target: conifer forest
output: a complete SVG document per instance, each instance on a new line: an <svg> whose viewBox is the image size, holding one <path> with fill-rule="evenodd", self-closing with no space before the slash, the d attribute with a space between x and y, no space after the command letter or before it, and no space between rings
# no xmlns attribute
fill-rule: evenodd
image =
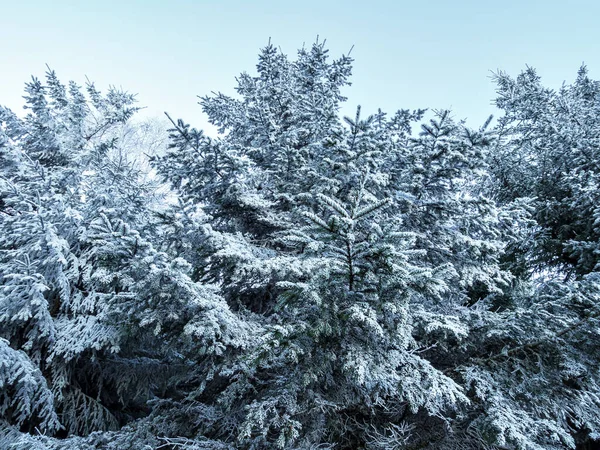
<svg viewBox="0 0 600 450"><path fill-rule="evenodd" d="M138 118L139 103L130 91L70 83L51 70L25 84L23 113L0 106L0 449L25 450L219 450L234 449L505 450L600 449L600 87L583 66L559 89L548 89L532 67L517 74L494 72L495 103L501 113L483 123L465 123L448 110L364 111L346 118L340 111L352 75L352 57L330 55L324 43L316 42L289 56L270 43L259 52L257 65L238 76L233 97L219 93L200 98L201 109L219 134L212 138L169 110L164 130Z"/></svg>

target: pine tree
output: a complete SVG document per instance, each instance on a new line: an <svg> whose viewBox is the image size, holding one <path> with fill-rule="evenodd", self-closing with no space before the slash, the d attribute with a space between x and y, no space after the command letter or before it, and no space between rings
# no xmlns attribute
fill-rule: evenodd
<svg viewBox="0 0 600 450"><path fill-rule="evenodd" d="M540 266L549 265L569 277L579 277L596 270L597 254L593 243L598 240L596 225L596 180L598 172L598 100L600 93L600 83L587 77L587 69L582 66L573 85L564 85L557 91L545 88L535 70L530 68L514 79L502 72L496 75L498 90L497 106L505 112L499 120L499 132L501 140L493 156L497 161L494 165L494 174L501 189L497 192L501 200L528 197L536 197L534 216L540 227L536 235L535 249L531 256L540 260Z"/></svg>
<svg viewBox="0 0 600 450"><path fill-rule="evenodd" d="M220 95L202 101L205 113L228 134L215 141L179 121L172 124L172 151L155 163L159 171L185 199L178 217L202 204L204 223L195 223L185 235L199 252L191 258L208 269L198 272L199 279L218 283L232 306L259 313L271 329L253 354L233 363L227 373L237 380L218 394L227 415L245 406L248 410L237 443L248 447L328 444L353 448L370 442L377 447L399 433L408 422L455 407L466 398L460 386L414 352L421 347L415 336L425 340L435 333L454 342L463 340L468 330L454 308L441 300L463 293L467 288L451 289L447 282L454 276L475 283L459 272L455 257L433 258L429 248L411 249L419 239L429 243L426 223L417 228L420 218L407 212L407 204L416 202L406 183L419 183L408 162L419 159L419 152L431 151L426 141L410 139L410 125L422 117L423 111L400 111L389 120L383 112L362 119L359 107L355 119L339 119L314 108L297 117L284 112L287 105L313 104L316 95L323 97L319 103L343 101L336 88L299 90L292 97L284 90L306 85L306 57L322 59L323 44L315 44L311 53L300 51L298 61L291 64L270 45L260 54L257 77L242 76L244 89L238 89L243 100L232 100ZM429 197L453 198L459 195L444 189L454 181L456 190L474 180L463 173L484 162L480 149L486 138L455 126L453 154L443 159L444 168L431 176L437 179ZM476 255L491 267L492 277L502 278L496 257L503 245L484 241L499 238L491 229L488 236L481 234L483 225L493 229L496 211L487 224L477 216L465 219L460 207L470 203L447 200L445 215L449 221L467 220L464 227L473 229L472 241L462 242L463 248L489 247L488 256ZM290 145L281 143L279 131L296 129L327 120L309 135L313 141L298 143L291 171L289 159L278 157ZM448 225L432 244L445 245L457 231ZM349 61L343 58L331 68L310 70L314 79ZM461 157L466 168L458 174L449 169L453 161ZM462 264L481 266L472 254L464 252ZM274 86L274 77L285 77L285 84ZM300 228L308 220L316 229ZM260 104L254 96L256 89L261 89ZM323 410L317 416L300 412ZM387 416L386 410L394 410L396 415Z"/></svg>
<svg viewBox="0 0 600 450"><path fill-rule="evenodd" d="M189 264L156 249L153 242L156 238L152 208L155 186L144 180L119 143L125 126L136 109L133 95L112 89L104 96L90 83L87 98L73 82L67 90L50 70L45 85L36 80L26 86L29 114L22 120L6 109L0 109L2 160L8 162L0 167L0 196L3 210L0 219L0 336L2 344L2 374L0 389L3 428L8 430L0 442L11 442L17 429L63 435L86 435L95 431L114 430L151 410L148 402L172 387L188 369L183 354L192 341L202 345L206 354L220 354L227 346L244 346L247 327L233 315L211 286L200 286L188 277Z"/></svg>
<svg viewBox="0 0 600 450"><path fill-rule="evenodd" d="M476 422L485 424L487 436L540 448L570 448L598 438L597 366L598 354L594 346L597 341L598 305L598 284L594 253L594 195L593 182L595 167L593 163L596 103L598 83L589 79L585 69L581 69L574 85L562 87L558 92L545 88L535 70L529 68L515 79L501 72L497 75L498 92L497 105L505 111L497 126L498 140L490 154L492 182L489 191L502 204L525 202L535 225L509 250L508 262L520 279L516 289L508 295L510 302L503 305L502 322L491 316L488 345L501 338L494 346L504 349L489 352L485 358L474 360L489 372L472 372L475 380L489 392L481 391L480 399L493 398L485 416ZM513 383L514 373L518 373L518 384Z"/></svg>

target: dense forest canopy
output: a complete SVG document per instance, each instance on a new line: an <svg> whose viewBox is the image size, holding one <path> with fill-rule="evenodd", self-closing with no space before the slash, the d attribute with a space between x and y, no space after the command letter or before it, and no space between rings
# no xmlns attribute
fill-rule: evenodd
<svg viewBox="0 0 600 450"><path fill-rule="evenodd" d="M473 129L446 110L357 111L355 117L340 117L345 87L351 83L352 58L332 59L319 41L290 58L270 44L260 51L256 73L239 75L234 98L218 93L201 99L200 105L220 134L214 139L169 114L168 146L157 153L152 127L135 120L136 97L113 87L103 94L93 85L63 84L53 71L26 84L25 117L0 106L0 448L25 449L549 449L592 448L600 437L600 86L581 67L573 84L549 90L530 67L515 78L501 72L494 75L500 118Z"/></svg>

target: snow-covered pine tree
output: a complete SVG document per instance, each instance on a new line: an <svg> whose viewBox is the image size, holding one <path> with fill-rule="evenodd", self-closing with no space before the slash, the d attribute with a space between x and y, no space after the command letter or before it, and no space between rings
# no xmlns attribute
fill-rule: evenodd
<svg viewBox="0 0 600 450"><path fill-rule="evenodd" d="M592 80L587 76L587 69L582 66L573 85L564 85L557 91L545 88L535 70L530 68L514 79L502 72L496 75L498 90L497 106L505 113L499 120L499 129L502 139L493 157L499 160L493 166L503 200L522 197L535 197L537 201L534 215L540 227L537 233L534 256L538 257L541 265L550 265L572 278L597 270L598 256L595 244L599 239L597 223L598 183L600 147L598 141L600 130L600 82Z"/></svg>
<svg viewBox="0 0 600 450"><path fill-rule="evenodd" d="M249 408L238 444L250 447L330 444L350 448L366 444L383 447L411 421L418 427L433 414L442 415L442 406L455 407L464 396L459 386L415 352L422 347L416 337L428 346L449 348L437 338L457 346L467 335L464 294L478 282L484 283L483 294L497 292L510 276L499 268L498 258L503 246L497 213L492 202L478 195L472 186L484 168L485 129L477 133L453 124L446 112L440 137L411 139L411 124L421 119L424 111L400 111L389 120L383 112L362 119L359 107L356 117L343 120L316 107L343 100L338 91L348 80L337 75L328 79L344 81L331 87L319 79L343 67L349 75L349 59L345 58L326 66L324 45L315 43L311 52L300 51L297 62L290 62L270 45L261 53L257 77L241 76L240 101L220 95L202 101L206 113L227 134L212 140L181 122L173 122L171 152L154 162L158 170L182 196L185 205L167 219L177 234L176 241L188 241L187 248L196 248L192 259L202 266L197 278L218 283L232 306L260 313L272 329L253 355L233 363L227 374L237 381L220 392L226 415L245 407ZM319 232L290 239L308 217ZM430 183L419 198L410 189L422 181L424 172ZM310 126L306 140L287 142L290 135ZM205 217L195 224L187 212L202 207ZM428 356L444 368L453 363L432 352ZM351 365L367 355L371 367ZM417 171L421 159L429 158L426 170ZM306 84L306 66L316 81ZM412 251L409 244L420 240L421 250ZM435 219L423 224L420 216L437 215ZM384 411L391 408L398 414L389 418ZM323 409L314 417L303 412ZM331 214L324 218L324 204ZM444 256L432 255L434 248ZM337 112L337 103L328 108Z"/></svg>
<svg viewBox="0 0 600 450"><path fill-rule="evenodd" d="M206 355L220 354L228 346L244 346L247 327L234 316L212 287L199 285L188 278L189 264L156 249L152 205L155 187L142 181L142 176L119 144L124 128L136 109L133 96L112 88L104 96L90 83L86 95L72 82L67 89L50 70L44 83L36 79L26 85L28 114L23 120L5 108L0 109L0 145L3 164L0 168L0 321L1 363L0 390L1 420L0 447L21 442L22 448L31 448L33 441L24 432L61 436L82 435L105 430L115 430L134 419L146 416L152 409L149 403L171 391L184 373L190 372L185 353L190 344L202 346Z"/></svg>
<svg viewBox="0 0 600 450"><path fill-rule="evenodd" d="M479 418L470 420L481 437L527 448L573 448L599 439L600 415L598 369L600 355L597 350L600 311L598 304L598 274L596 265L595 204L597 168L594 162L598 131L598 82L589 79L583 67L573 85L564 85L558 92L544 87L534 69L529 68L514 79L502 72L497 74L498 95L497 104L504 112L495 130L498 137L489 156L492 179L488 191L502 206L518 201L526 202L536 224L509 251L506 261L520 279L497 314L487 314L477 333L486 335L477 353L466 372L484 412Z"/></svg>

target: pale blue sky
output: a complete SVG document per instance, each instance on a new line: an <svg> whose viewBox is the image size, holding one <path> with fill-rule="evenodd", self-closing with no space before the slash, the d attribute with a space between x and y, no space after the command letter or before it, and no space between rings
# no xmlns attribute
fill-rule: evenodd
<svg viewBox="0 0 600 450"><path fill-rule="evenodd" d="M309 45L318 35L326 40L333 57L347 52L353 44L354 69L353 86L345 90L349 100L343 112L350 115L359 103L365 112L373 112L379 107L390 113L400 108L452 107L456 118L467 118L471 126L478 126L493 110L494 86L489 78L491 70L502 69L515 75L528 65L536 67L548 86L559 87L562 82L573 80L581 63L586 62L593 78L600 79L600 1L441 1L281 1L128 1L0 0L0 103L20 111L23 82L33 74L43 77L46 62L64 79L73 79L83 85L86 75L101 88L114 84L137 93L140 104L146 106L145 115L160 115L164 110L202 128L207 124L195 97L216 91L232 94L236 76L243 71L254 72L258 49L268 42L269 37L287 53L292 55L305 42Z"/></svg>

